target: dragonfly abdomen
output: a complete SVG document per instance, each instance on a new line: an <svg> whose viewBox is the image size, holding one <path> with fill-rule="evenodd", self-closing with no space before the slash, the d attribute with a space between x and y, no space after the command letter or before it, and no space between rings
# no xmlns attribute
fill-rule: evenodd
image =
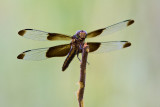
<svg viewBox="0 0 160 107"><path fill-rule="evenodd" d="M75 47L71 47L70 52L68 54L67 58L66 58L62 67L62 71L65 71L67 67L68 67L70 63L73 59L75 56L77 52L76 53L76 48Z"/></svg>

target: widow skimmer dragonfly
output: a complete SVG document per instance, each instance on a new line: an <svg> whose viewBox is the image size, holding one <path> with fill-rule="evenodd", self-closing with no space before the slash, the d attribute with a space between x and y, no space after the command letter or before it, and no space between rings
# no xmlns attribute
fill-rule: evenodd
<svg viewBox="0 0 160 107"><path fill-rule="evenodd" d="M134 20L127 20L120 22L110 26L100 29L87 33L87 32L83 30L77 31L75 35L72 36L58 33L51 33L43 31L32 29L24 29L19 31L18 33L19 35L30 39L44 41L64 40L71 40L70 44L65 44L51 47L43 48L28 50L23 52L17 56L18 59L29 60L41 60L53 57L60 57L67 56L62 67L62 71L65 71L67 67L68 67L70 63L76 55L78 56L79 53L82 53L82 48L84 44L86 38L91 38L99 36L104 36L120 30L124 28L129 26L134 23ZM128 47L132 44L131 43L127 41L111 41L107 42L90 42L86 43L89 45L89 52L99 53L103 52L107 52L115 50L117 50Z"/></svg>

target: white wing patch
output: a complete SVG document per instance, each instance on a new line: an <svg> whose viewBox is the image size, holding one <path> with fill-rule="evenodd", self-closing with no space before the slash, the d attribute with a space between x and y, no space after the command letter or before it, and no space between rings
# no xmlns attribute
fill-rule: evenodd
<svg viewBox="0 0 160 107"><path fill-rule="evenodd" d="M92 53L104 53L113 51L123 49L121 48L125 48L131 46L131 43L127 41L112 41L108 42L101 42L101 44L99 48L95 51Z"/></svg>
<svg viewBox="0 0 160 107"><path fill-rule="evenodd" d="M42 48L29 50L24 52L17 56L19 57L16 58L26 60L33 60L34 61L39 60L43 60L49 58L47 57L46 56L46 52L48 51L49 47L47 48Z"/></svg>
<svg viewBox="0 0 160 107"><path fill-rule="evenodd" d="M46 41L47 40L48 32L41 31L39 30L29 29L25 29L20 31L19 30L18 34L24 37L35 40Z"/></svg>
<svg viewBox="0 0 160 107"><path fill-rule="evenodd" d="M103 36L111 34L115 32L123 29L127 27L133 23L135 22L132 20L126 20L121 22L120 22L116 24L106 27L104 31L103 31L101 35Z"/></svg>

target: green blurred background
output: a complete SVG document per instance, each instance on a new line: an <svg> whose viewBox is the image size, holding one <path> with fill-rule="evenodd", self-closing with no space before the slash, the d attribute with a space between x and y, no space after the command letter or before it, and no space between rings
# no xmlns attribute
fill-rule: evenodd
<svg viewBox="0 0 160 107"><path fill-rule="evenodd" d="M89 65L87 65L87 70L86 85L84 99L85 107L160 107L160 66L159 68L160 50L159 48L160 44L160 16L159 12L160 8L160 0L0 0L0 47L1 51L0 58L0 107L78 107L78 103L76 97L76 92L79 88L77 84L79 80L80 68L80 63L76 57L65 72L61 72L62 65L65 58L56 58L40 61L25 61L16 59L17 55L26 50L31 49L52 46L67 43L66 41L44 42L31 40L18 36L17 32L22 29L27 28L39 29L44 31L61 33L73 35L78 30L84 29L82 30L90 31L108 26L127 19L134 19L135 23L126 29L103 38L97 38L93 41L106 41L125 40L129 41L133 44L130 48L103 54L89 54L88 59Z"/></svg>

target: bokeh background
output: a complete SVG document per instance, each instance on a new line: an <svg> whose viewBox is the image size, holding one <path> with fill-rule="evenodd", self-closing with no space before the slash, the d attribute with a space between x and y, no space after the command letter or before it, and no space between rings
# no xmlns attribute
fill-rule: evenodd
<svg viewBox="0 0 160 107"><path fill-rule="evenodd" d="M40 61L25 61L16 59L17 55L26 50L30 49L53 46L70 42L63 41L45 42L31 40L18 36L17 32L22 29L27 28L39 29L44 31L61 33L73 35L78 30L84 29L82 30L90 31L108 26L127 19L134 19L135 23L131 26L121 31L105 37L103 38L96 38L92 41L106 41L125 40L129 41L133 44L130 48L103 54L89 54L88 59L89 65L87 65L87 70L86 85L84 99L85 107L160 107L160 47L160 29L160 16L159 12L160 8L160 0L0 0L0 80L0 107L78 107L76 92L79 87L76 83L79 81L80 67L80 63L76 57L65 72L61 72L62 65L65 58L56 58Z"/></svg>

